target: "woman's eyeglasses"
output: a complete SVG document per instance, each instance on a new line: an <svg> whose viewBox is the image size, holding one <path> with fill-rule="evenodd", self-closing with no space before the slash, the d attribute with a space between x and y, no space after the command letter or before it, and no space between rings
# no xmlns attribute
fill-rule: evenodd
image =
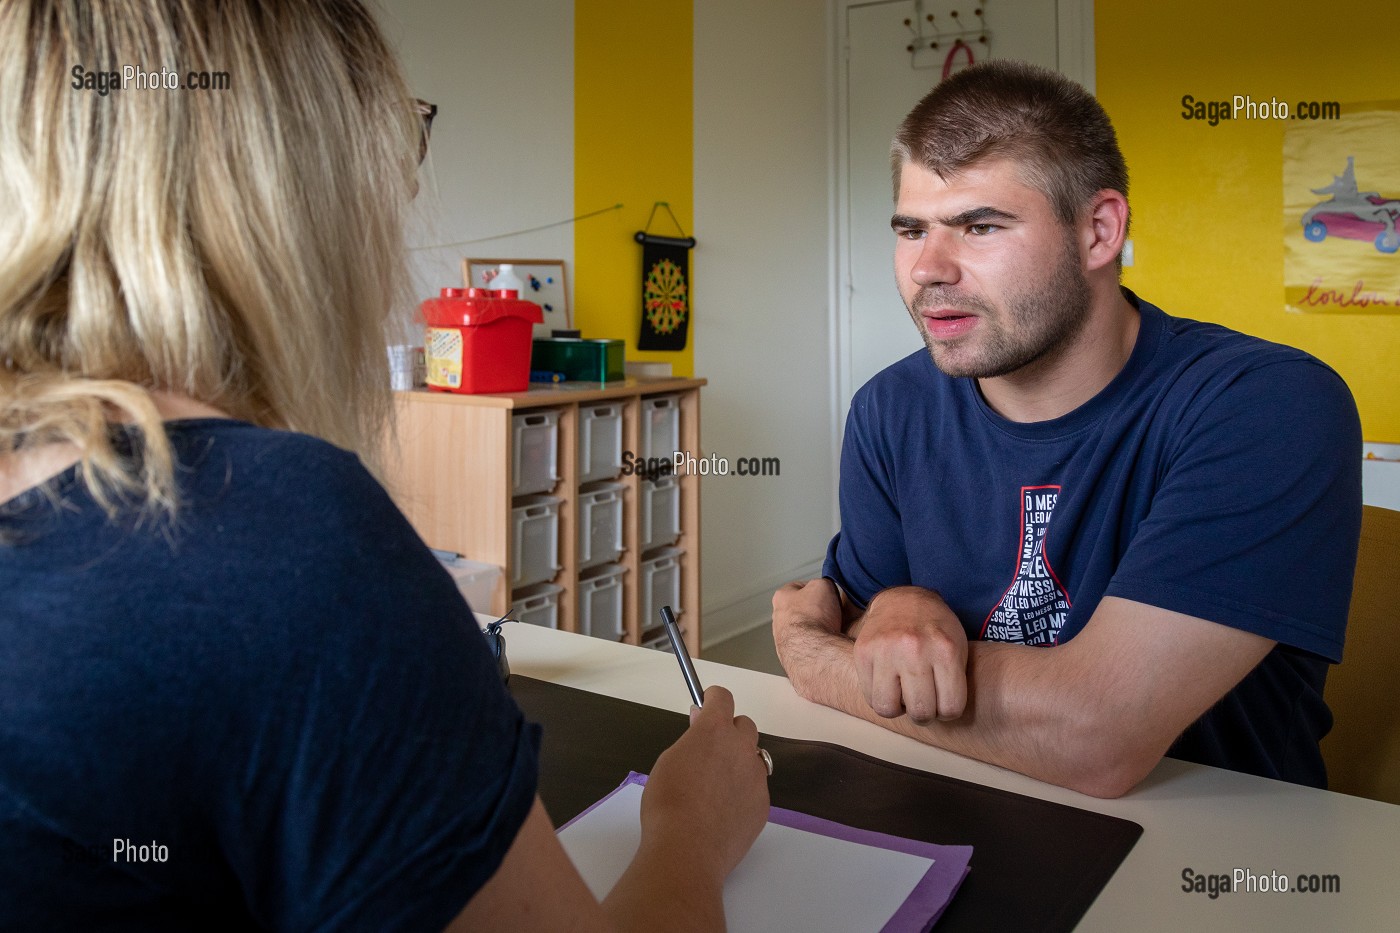
<svg viewBox="0 0 1400 933"><path fill-rule="evenodd" d="M421 165L427 155L432 124L438 109L436 105L421 99L415 99L415 106L421 122L420 150L418 160Z"/></svg>

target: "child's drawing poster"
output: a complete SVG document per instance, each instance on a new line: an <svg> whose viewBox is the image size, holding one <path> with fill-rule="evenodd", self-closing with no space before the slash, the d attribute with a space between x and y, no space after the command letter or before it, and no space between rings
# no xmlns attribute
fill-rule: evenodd
<svg viewBox="0 0 1400 933"><path fill-rule="evenodd" d="M1290 312L1400 314L1400 101L1343 105L1339 121L1290 121L1284 135L1283 200L1285 302Z"/></svg>

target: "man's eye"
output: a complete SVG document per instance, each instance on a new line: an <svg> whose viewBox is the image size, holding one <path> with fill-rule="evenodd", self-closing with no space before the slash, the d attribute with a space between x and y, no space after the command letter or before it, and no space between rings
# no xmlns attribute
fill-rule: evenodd
<svg viewBox="0 0 1400 933"><path fill-rule="evenodd" d="M923 238L925 234L925 230L914 228L897 228L895 231L897 237L909 240L917 240Z"/></svg>
<svg viewBox="0 0 1400 933"><path fill-rule="evenodd" d="M984 236L992 232L997 229L999 229L997 225L989 223L980 223L978 224L973 224L968 227L968 231L975 236Z"/></svg>

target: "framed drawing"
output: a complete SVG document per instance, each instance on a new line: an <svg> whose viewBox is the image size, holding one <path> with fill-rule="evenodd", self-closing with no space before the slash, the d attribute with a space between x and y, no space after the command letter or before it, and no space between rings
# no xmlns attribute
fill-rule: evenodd
<svg viewBox="0 0 1400 933"><path fill-rule="evenodd" d="M491 283L502 264L512 264L514 274L523 282L520 298L540 304L544 314L543 334L547 336L553 329L572 329L572 323L568 305L568 291L564 260L465 258L463 262L463 277L465 288L493 288Z"/></svg>

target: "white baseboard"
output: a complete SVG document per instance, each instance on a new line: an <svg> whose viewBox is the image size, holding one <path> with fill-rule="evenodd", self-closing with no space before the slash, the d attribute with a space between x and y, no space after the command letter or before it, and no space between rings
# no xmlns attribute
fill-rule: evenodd
<svg viewBox="0 0 1400 933"><path fill-rule="evenodd" d="M707 648L725 640L771 624L772 595L781 585L794 580L806 580L819 576L823 561L819 559L763 581L750 591L724 601L717 606L706 605L702 620L702 648Z"/></svg>

